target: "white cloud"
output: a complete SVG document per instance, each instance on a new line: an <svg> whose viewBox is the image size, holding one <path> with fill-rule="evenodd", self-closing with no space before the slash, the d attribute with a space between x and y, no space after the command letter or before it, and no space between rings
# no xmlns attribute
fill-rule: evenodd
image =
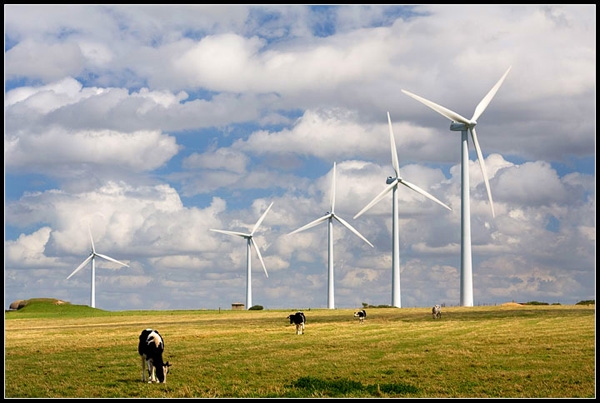
<svg viewBox="0 0 600 403"><path fill-rule="evenodd" d="M98 168L109 171L115 168L137 171L146 171L158 168L163 165L178 152L178 148L173 137L162 134L158 131L140 131L132 133L126 133L109 130L68 132L57 128L50 128L42 133L22 133L5 137L6 165L9 169L19 169L23 171L42 171L58 176L68 176L78 172L69 172L74 165L93 174L99 174Z"/></svg>
<svg viewBox="0 0 600 403"><path fill-rule="evenodd" d="M49 227L44 227L29 235L21 234L17 240L13 241L8 240L5 244L5 264L11 265L17 264L32 268L37 268L57 265L61 263L56 259L45 256L45 247L50 236L51 230Z"/></svg>
<svg viewBox="0 0 600 403"><path fill-rule="evenodd" d="M91 226L98 249L130 264L131 268L103 267L97 278L97 305L104 309L185 309L225 307L245 299L245 240L209 232L210 228L249 231L271 201L275 202L256 236L270 276L266 279L255 255L252 262L254 302L269 308L326 306L326 225L290 236L284 235L324 214L330 208L332 166L336 162L336 211L376 246L372 248L342 226L334 224L336 305L353 308L361 303L390 304L391 194L355 221L352 217L386 187L385 179L393 174L386 112L390 113L402 177L454 208L451 212L402 186L399 190L402 306L428 306L434 303L459 303L460 237L460 134L449 130L450 121L400 92L405 88L468 117L510 64L513 69L478 122L477 133L484 155L497 217L492 218L483 178L471 144L469 165L476 304L532 299L570 303L595 297L595 173L591 163L595 158L595 11L592 5L337 6L324 8L309 6L75 6L7 5L5 23L5 300L51 295L85 305L89 300L89 276L66 277L90 252L87 225ZM150 307L144 297L150 290L160 289L163 302Z"/></svg>

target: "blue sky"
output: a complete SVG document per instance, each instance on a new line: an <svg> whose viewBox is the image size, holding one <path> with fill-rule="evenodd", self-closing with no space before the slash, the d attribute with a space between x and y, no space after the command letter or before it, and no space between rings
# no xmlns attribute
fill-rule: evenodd
<svg viewBox="0 0 600 403"><path fill-rule="evenodd" d="M288 234L330 211L333 163L336 167L336 212L373 244L374 248L334 221L335 308L391 304L391 195L354 220L354 216L386 187L385 179L392 174L387 112L391 117L401 176L453 208L451 212L405 187L398 190L402 308L460 303L460 133L449 131L449 120L401 92L406 89L467 117L511 65L511 71L479 120L476 131L484 157L496 214L493 218L476 154L470 142L470 178L474 305L534 301L567 304L595 298L596 206L595 170L596 146L596 5L326 6L293 5L267 6L4 5L5 49L5 188L4 295L6 308L13 300L46 297L87 305L90 301L90 265L66 279L90 254L89 226L98 252L129 264L129 268L96 259L96 307L105 310L218 309L246 300L246 241L210 229L250 232L269 204L274 203L254 235L269 276L252 252L252 302L271 309L327 308L327 224L322 224L295 234Z"/></svg>

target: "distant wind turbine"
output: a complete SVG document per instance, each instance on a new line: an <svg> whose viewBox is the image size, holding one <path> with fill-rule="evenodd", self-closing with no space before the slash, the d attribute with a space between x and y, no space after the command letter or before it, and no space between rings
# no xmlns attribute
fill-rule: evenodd
<svg viewBox="0 0 600 403"><path fill-rule="evenodd" d="M99 257L104 259L121 265L126 267L130 267L126 264L121 262L110 257L96 252L92 235L91 229L87 228L89 233L91 242L91 252L89 256L67 277L67 280L73 276L77 272L84 267L87 263L91 261L91 287L90 306L95 309L95 258Z"/></svg>
<svg viewBox="0 0 600 403"><path fill-rule="evenodd" d="M268 279L268 274L262 257L260 251L253 238L254 234L264 219L266 215L274 203L272 201L271 203L256 223L253 229L250 233L245 233L225 230L211 229L209 230L225 234L239 236L247 240L247 277L246 300L246 309L252 308L252 288L251 265L251 247L254 247L264 270L266 276Z"/></svg>
<svg viewBox="0 0 600 403"><path fill-rule="evenodd" d="M397 194L398 185L401 184L434 201L451 211L451 208L417 186L407 181L400 177L398 157L392 127L389 111L387 114L390 134L392 162L396 177L387 177L386 183L389 185L366 206L358 213L354 216L354 220L381 200L392 190L392 242L393 246L392 255L392 306L401 308L400 281L399 236L398 219L398 203Z"/></svg>
<svg viewBox="0 0 600 403"><path fill-rule="evenodd" d="M461 267L460 300L461 306L473 307L472 256L471 243L469 169L468 132L470 132L477 155L485 184L493 218L495 215L493 202L483 155L480 148L475 128L478 119L485 110L502 84L511 69L511 66L477 106L471 119L467 119L457 113L403 89L402 92L427 106L452 121L450 131L458 131L462 132L461 141L461 240Z"/></svg>
<svg viewBox="0 0 600 403"><path fill-rule="evenodd" d="M315 226L325 221L328 221L328 294L327 305L329 309L335 309L334 292L334 278L333 245L333 219L335 219L363 240L372 247L374 246L369 241L347 222L334 213L335 203L335 189L336 167L335 161L333 166L332 183L331 211L320 218L309 223L304 226L289 233L288 235L294 234Z"/></svg>

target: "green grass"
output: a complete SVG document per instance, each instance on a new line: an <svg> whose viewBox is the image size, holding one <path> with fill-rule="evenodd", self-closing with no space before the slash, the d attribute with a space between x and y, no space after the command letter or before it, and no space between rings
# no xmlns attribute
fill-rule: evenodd
<svg viewBox="0 0 600 403"><path fill-rule="evenodd" d="M402 398L595 398L595 306L563 305L543 306L445 307L442 319L432 320L429 308L370 308L364 324L360 325L350 309L320 309L307 311L306 334L298 336L286 317L292 310L263 310L137 311L109 312L76 305L56 305L40 299L19 310L5 313L5 398L20 398L329 398L391 397ZM141 363L137 350L138 334L146 327L158 328L165 340L165 357L172 365L166 384L141 383Z"/></svg>

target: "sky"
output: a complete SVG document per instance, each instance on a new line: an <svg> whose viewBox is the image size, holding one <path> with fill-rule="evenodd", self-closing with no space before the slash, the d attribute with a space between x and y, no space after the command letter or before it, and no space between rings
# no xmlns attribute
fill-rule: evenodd
<svg viewBox="0 0 600 403"><path fill-rule="evenodd" d="M96 252L126 263L128 267L96 258L95 308L111 311L225 309L246 301L246 239L210 229L250 233L271 204L252 237L267 268L251 250L252 304L269 309L327 308L328 223L289 234L331 211L333 169L335 164L335 213L367 239L373 247L338 222L333 222L335 309L392 304L392 199L390 194L357 218L353 218L386 187L386 178L394 175L387 113L391 119L401 177L442 201L451 211L404 186L398 188L401 307L456 306L460 304L461 237L461 133L450 130L451 121L401 91L405 89L470 119L477 105L510 67L510 72L477 123L477 132L493 199L494 217L473 143L469 137L469 164L474 306L533 301L567 304L596 298L596 5L274 5L4 5L4 303L33 298L52 298L90 306L91 264L66 279L90 255L92 234Z"/></svg>

